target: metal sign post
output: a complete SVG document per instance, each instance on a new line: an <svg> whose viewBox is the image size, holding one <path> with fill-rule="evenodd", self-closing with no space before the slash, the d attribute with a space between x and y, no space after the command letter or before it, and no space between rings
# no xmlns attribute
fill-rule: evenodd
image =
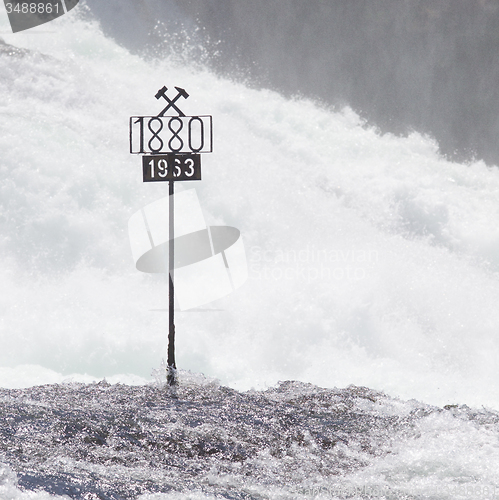
<svg viewBox="0 0 499 500"><path fill-rule="evenodd" d="M169 184L169 263L168 267L169 271L169 328L168 341L167 364L167 382L170 386L176 384L176 374L175 351L174 347L175 337L174 312L174 181L170 179Z"/></svg>
<svg viewBox="0 0 499 500"><path fill-rule="evenodd" d="M180 98L188 99L189 95L183 88L175 87L177 94L172 100L165 94L168 90L164 85L155 95L156 99L164 98L167 102L167 106L156 116L131 116L129 124L130 154L142 154L143 182L154 182L169 181L169 256L168 260L169 280L169 324L167 362L167 383L171 386L177 383L175 355L174 292L175 247L174 242L174 181L201 180L201 168L200 153L212 152L212 117L207 115L191 116L186 116L177 105ZM178 116L163 116L170 108L177 112Z"/></svg>

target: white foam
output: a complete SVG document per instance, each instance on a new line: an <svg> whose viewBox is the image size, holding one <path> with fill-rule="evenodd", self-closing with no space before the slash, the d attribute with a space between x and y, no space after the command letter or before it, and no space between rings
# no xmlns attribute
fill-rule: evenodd
<svg viewBox="0 0 499 500"><path fill-rule="evenodd" d="M213 377L236 388L266 387L280 380L296 379L326 386L366 385L395 395L440 404L458 402L499 408L496 360L498 356L499 236L497 229L499 172L479 162L469 165L451 163L438 156L434 142L416 133L406 138L378 134L349 109L334 114L305 100L288 100L270 91L251 89L203 70L165 60L148 63L126 52L100 33L97 26L69 15L51 23L51 33L4 35L5 41L44 54L25 58L1 57L0 109L6 118L0 122L1 174L0 362L2 386L15 387L63 380L75 373L88 374L88 380L112 379L126 373L135 380L146 380L165 355L167 335L167 280L135 271L127 237L127 220L141 207L167 194L166 184L141 182L140 158L128 154L128 116L153 114L160 107L153 95L164 85L186 87L191 97L181 104L185 114L213 114L215 153L203 155L203 181L195 183L208 224L226 224L240 229L248 256L249 281L236 292L210 305L212 311L177 314L177 366Z"/></svg>

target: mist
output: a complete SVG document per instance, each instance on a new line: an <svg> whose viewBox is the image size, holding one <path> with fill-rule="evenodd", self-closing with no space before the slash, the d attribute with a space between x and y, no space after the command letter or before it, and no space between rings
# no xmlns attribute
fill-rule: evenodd
<svg viewBox="0 0 499 500"><path fill-rule="evenodd" d="M223 75L246 80L254 86L276 90L288 96L299 95L315 99L337 110L347 105L379 130L405 136L415 130L436 139L441 153L456 161L484 160L489 165L499 163L499 91L496 84L499 74L499 3L488 0L275 0L198 0L138 1L131 6L115 0L113 10L98 4L98 0L87 0L93 12L99 16L103 31L131 50L156 57L171 53L186 57L192 65L201 62Z"/></svg>

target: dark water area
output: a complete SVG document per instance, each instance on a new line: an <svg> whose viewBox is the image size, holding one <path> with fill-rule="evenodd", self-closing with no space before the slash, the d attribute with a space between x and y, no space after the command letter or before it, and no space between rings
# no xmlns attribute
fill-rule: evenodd
<svg viewBox="0 0 499 500"><path fill-rule="evenodd" d="M90 492L107 499L132 498L141 493L201 488L234 499L222 488L199 484L200 477L216 466L221 473L252 477L262 484L286 483L286 475L294 472L305 476L312 471L326 477L365 466L367 457L385 453L390 434L410 426L410 420L391 416L385 417L355 409L356 402L383 400L384 395L362 388L352 388L344 391L324 390L299 384L287 383L267 393L240 393L224 387L179 387L175 394L164 388L113 386L102 383L91 385L51 385L22 390L1 390L1 453L5 462L17 473L19 487L29 490L40 488L53 494L64 494L77 499ZM258 462L255 457L265 452L284 467L280 474ZM321 464L315 466L299 452L321 457ZM358 451L352 456L345 452L349 447Z"/></svg>
<svg viewBox="0 0 499 500"><path fill-rule="evenodd" d="M95 0L86 0L107 33L132 50L158 55L185 51L188 64L201 59L222 74L247 77L253 84L275 89L286 95L300 95L317 99L332 107L349 106L382 131L403 135L416 131L430 135L438 141L442 153L454 160L484 159L488 164L499 164L499 3L495 0L306 0L155 0L134 2L110 1L105 6Z"/></svg>
<svg viewBox="0 0 499 500"><path fill-rule="evenodd" d="M379 458L391 453L392 444L398 440L413 440L422 437L416 423L434 414L459 411L450 407L444 410L414 402L404 403L367 388L352 386L346 389L323 389L309 384L286 382L266 391L242 393L216 384L182 384L173 392L168 387L111 385L104 381L97 384L46 385L20 390L0 389L0 460L17 475L17 487L22 490L43 491L72 498L131 499L146 493L196 492L221 498L266 498L265 489L279 489L281 498L296 498L324 482L330 482L370 465ZM497 425L497 417L491 414L477 416L463 410L455 417L482 419L481 425Z"/></svg>

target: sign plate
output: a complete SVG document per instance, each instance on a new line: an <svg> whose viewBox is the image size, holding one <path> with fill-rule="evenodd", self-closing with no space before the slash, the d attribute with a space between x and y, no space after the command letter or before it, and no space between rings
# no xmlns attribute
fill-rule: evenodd
<svg viewBox="0 0 499 500"><path fill-rule="evenodd" d="M212 116L135 116L130 118L130 153L137 154L192 153L208 153L213 151L212 124Z"/></svg>
<svg viewBox="0 0 499 500"><path fill-rule="evenodd" d="M143 177L143 182L180 181L201 180L201 158L199 154L168 154L166 155L151 155L142 157Z"/></svg>

